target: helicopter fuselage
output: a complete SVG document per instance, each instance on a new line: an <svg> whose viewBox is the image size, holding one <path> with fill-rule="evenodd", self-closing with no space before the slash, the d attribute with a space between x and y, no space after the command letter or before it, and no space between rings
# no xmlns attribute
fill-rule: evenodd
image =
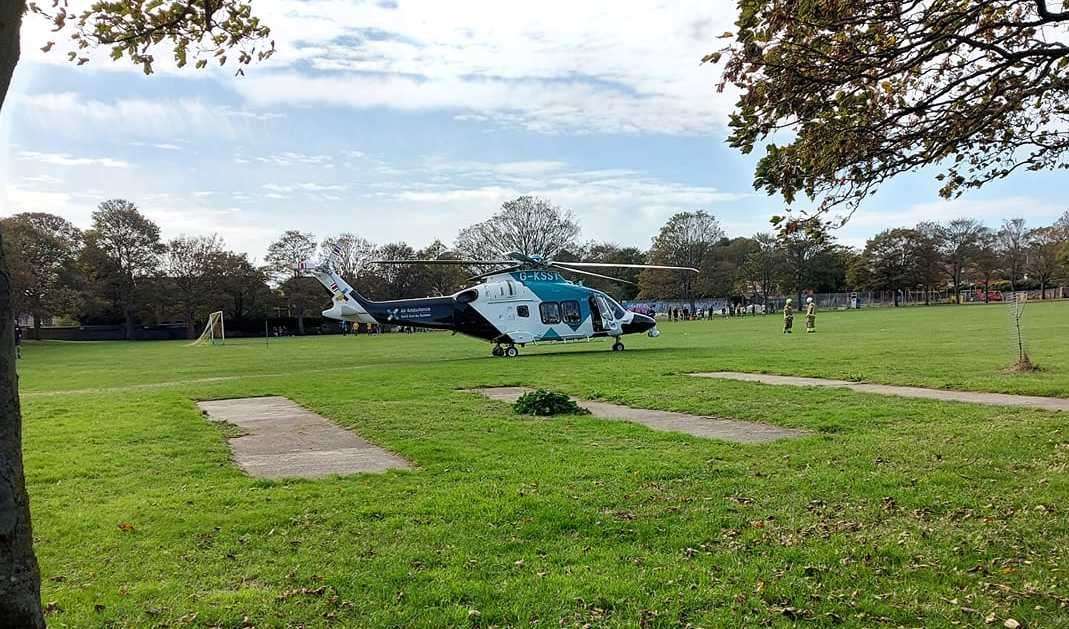
<svg viewBox="0 0 1069 629"><path fill-rule="evenodd" d="M567 341L603 337L619 337L626 334L647 333L656 336L656 321L650 317L625 310L605 293L567 280L555 271L537 270L514 271L488 277L486 281L448 296L386 301L371 301L363 298L329 268L308 269L333 293L334 307L323 312L323 316L346 321L449 330L504 345Z"/></svg>

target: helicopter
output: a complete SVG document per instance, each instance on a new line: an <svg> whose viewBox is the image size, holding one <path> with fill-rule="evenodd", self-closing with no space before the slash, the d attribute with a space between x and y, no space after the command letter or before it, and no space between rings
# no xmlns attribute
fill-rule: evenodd
<svg viewBox="0 0 1069 629"><path fill-rule="evenodd" d="M373 302L359 294L338 274L336 268L342 252L336 248L320 260L301 262L297 269L313 276L332 294L332 307L322 312L323 317L348 322L448 330L491 342L493 356L516 357L520 348L529 344L563 342L602 338L613 340L612 351L624 351L623 335L645 333L651 337L659 336L655 318L626 310L606 293L566 279L561 272L591 276L629 284L634 283L585 270L591 268L622 268L657 269L698 273L695 268L656 265L567 262L558 262L541 256L512 252L500 260L377 260L374 264L407 265L458 265L485 270L467 281L480 283L450 295Z"/></svg>

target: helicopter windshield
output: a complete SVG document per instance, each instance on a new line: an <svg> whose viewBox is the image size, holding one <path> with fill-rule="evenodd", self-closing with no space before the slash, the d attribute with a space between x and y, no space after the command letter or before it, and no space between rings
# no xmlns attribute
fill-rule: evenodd
<svg viewBox="0 0 1069 629"><path fill-rule="evenodd" d="M604 296L611 308L614 317L618 320L625 316L625 309L612 298L606 294Z"/></svg>

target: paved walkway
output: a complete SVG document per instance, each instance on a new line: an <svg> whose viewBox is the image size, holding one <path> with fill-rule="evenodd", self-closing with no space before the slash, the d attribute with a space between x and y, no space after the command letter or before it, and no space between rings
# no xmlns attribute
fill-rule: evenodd
<svg viewBox="0 0 1069 629"><path fill-rule="evenodd" d="M766 424L656 410L638 409L610 403L577 400L578 405L591 411L593 416L605 419L627 421L640 424L659 431L684 433L699 437L718 439L740 443L763 443L782 438L804 436L806 431L779 427ZM512 403L531 389L519 387L497 387L470 390L492 399Z"/></svg>
<svg viewBox="0 0 1069 629"><path fill-rule="evenodd" d="M229 422L242 428L247 434L229 440L235 462L250 476L269 478L312 478L370 472L381 472L391 469L406 469L411 466L402 458L372 444L321 416L299 406L285 397L257 397L198 402L198 406L213 420Z"/></svg>
<svg viewBox="0 0 1069 629"><path fill-rule="evenodd" d="M971 403L985 405L1027 407L1051 411L1069 411L1069 399L1033 396L978 392L955 391L906 386L899 386L859 383L841 380L731 372L690 373L695 377L735 380L777 385L828 387L846 388L860 392L884 395Z"/></svg>

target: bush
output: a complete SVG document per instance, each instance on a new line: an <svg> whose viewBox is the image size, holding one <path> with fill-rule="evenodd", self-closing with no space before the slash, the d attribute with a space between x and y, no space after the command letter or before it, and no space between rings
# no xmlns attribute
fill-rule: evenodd
<svg viewBox="0 0 1069 629"><path fill-rule="evenodd" d="M579 406L565 394L541 389L523 394L514 404L512 409L519 414L541 416L566 415L581 415L590 414L590 411Z"/></svg>

